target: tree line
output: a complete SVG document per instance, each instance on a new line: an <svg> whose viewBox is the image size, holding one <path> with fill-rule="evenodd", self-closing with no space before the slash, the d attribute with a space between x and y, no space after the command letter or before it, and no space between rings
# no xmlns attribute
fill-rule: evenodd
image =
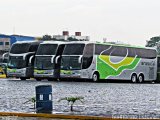
<svg viewBox="0 0 160 120"><path fill-rule="evenodd" d="M48 40L62 41L66 41L63 39L57 39L50 35L44 35L41 37L37 39L45 41ZM79 41L79 39L74 38L70 37L69 36L67 40L70 41Z"/></svg>

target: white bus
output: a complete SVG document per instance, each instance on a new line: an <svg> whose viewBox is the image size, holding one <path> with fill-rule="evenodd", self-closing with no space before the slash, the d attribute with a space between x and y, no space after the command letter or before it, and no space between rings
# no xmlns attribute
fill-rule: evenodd
<svg viewBox="0 0 160 120"><path fill-rule="evenodd" d="M42 80L43 79L48 79L48 81L50 81L54 79L58 79L60 75L60 69L61 55L63 51L64 47L64 46L63 42L59 41L45 41L39 45L37 52L35 56L34 69L34 78L38 81Z"/></svg>
<svg viewBox="0 0 160 120"><path fill-rule="evenodd" d="M140 83L144 81L151 81L156 80L157 74L157 53L155 49L142 47L138 47L127 45L119 45L106 43L78 42L72 42L67 44L66 44L62 55L61 64L61 75L60 73L61 78L80 78L91 79L94 81L102 80L106 79L117 80L115 79L122 80L130 80L133 82L138 82Z"/></svg>
<svg viewBox="0 0 160 120"><path fill-rule="evenodd" d="M9 50L9 55L7 67L7 77L14 77L22 79L20 80L25 80L30 78L33 77L33 73L34 67L33 69L34 61L34 56L37 50L38 46L41 43L38 41L19 41L15 43L11 46L10 52Z"/></svg>

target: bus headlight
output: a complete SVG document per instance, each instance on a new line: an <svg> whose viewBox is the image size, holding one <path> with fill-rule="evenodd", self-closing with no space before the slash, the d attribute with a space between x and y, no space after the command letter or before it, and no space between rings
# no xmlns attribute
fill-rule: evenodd
<svg viewBox="0 0 160 120"><path fill-rule="evenodd" d="M73 74L77 76L80 76L81 74L81 72L79 71L74 71Z"/></svg>
<svg viewBox="0 0 160 120"><path fill-rule="evenodd" d="M26 69L25 68L21 70L21 73L24 74L26 73Z"/></svg>

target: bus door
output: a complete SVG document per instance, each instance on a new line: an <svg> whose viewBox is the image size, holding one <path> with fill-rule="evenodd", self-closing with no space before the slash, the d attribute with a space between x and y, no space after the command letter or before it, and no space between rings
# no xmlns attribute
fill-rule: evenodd
<svg viewBox="0 0 160 120"><path fill-rule="evenodd" d="M157 82L160 82L160 56L158 56L157 59Z"/></svg>
<svg viewBox="0 0 160 120"><path fill-rule="evenodd" d="M65 45L64 44L60 44L62 45L58 45L60 46L58 47L55 59L55 67L54 74L55 78L59 78L60 76L60 71L61 61L62 55Z"/></svg>

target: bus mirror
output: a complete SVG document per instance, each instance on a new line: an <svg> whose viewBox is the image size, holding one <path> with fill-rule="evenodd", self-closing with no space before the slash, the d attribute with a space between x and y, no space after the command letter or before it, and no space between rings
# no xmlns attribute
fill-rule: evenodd
<svg viewBox="0 0 160 120"><path fill-rule="evenodd" d="M31 65L32 61L32 60L34 56L33 55L29 58L29 62Z"/></svg>
<svg viewBox="0 0 160 120"><path fill-rule="evenodd" d="M3 54L2 57L2 61L4 61L7 56L8 58L9 52L7 52Z"/></svg>
<svg viewBox="0 0 160 120"><path fill-rule="evenodd" d="M55 60L56 65L58 62L58 58L59 60L60 56L57 56Z"/></svg>
<svg viewBox="0 0 160 120"><path fill-rule="evenodd" d="M56 56L52 56L51 61L51 63L54 63L54 57Z"/></svg>
<svg viewBox="0 0 160 120"><path fill-rule="evenodd" d="M27 55L32 55L36 53L34 52L30 52L23 55L23 60L25 60Z"/></svg>
<svg viewBox="0 0 160 120"><path fill-rule="evenodd" d="M78 63L81 63L82 56L79 56Z"/></svg>

